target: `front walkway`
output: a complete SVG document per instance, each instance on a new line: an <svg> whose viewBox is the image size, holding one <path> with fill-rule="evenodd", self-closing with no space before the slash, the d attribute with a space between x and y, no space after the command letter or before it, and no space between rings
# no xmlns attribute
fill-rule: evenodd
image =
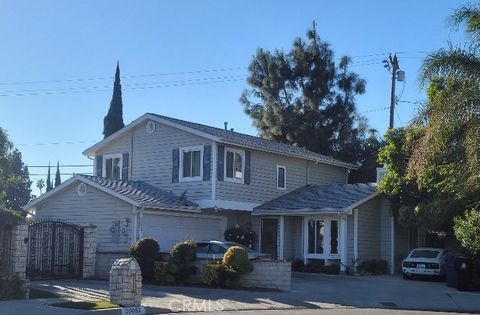
<svg viewBox="0 0 480 315"><path fill-rule="evenodd" d="M270 310L288 311L306 309L317 309L342 310L360 308L364 309L371 308L390 310L404 309L480 313L480 292L459 292L454 289L445 287L445 283L424 281L407 281L398 277L386 276L357 277L302 274L294 273L292 281L292 292L273 292L211 289L199 287L144 286L142 304L147 307L148 313L167 313L171 310L188 311L199 310L203 311ZM108 299L108 282L102 281L63 280L57 281L32 282L32 287L41 288L68 296L69 299L86 300ZM30 312L22 312L20 308L14 314L84 314L84 311L75 311L44 306L49 301L45 300L42 313L40 306ZM7 305L14 302L0 302L0 314L9 314L12 309ZM39 305L40 301L18 301L19 304Z"/></svg>

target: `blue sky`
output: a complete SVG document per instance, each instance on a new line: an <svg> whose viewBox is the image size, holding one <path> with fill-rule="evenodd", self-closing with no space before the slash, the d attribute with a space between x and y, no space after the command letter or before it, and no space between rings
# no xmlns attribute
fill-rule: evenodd
<svg viewBox="0 0 480 315"><path fill-rule="evenodd" d="M22 152L24 161L30 166L60 163L64 165L92 163L80 154L85 148L102 139L103 119L109 107L116 61L120 61L123 88L124 120L126 125L147 111L222 127L225 120L238 131L252 134L256 133L237 99L245 87L246 69L257 48L289 50L295 37L303 36L315 19L321 39L331 44L337 58L348 54L355 62L351 69L367 79L367 93L358 98L358 110L368 118L371 126L383 134L388 125L388 110L382 109L389 106L390 77L380 61L391 52L398 52L400 66L406 73L406 83L397 85L397 94L403 101L414 102L425 99L423 90L418 88L418 70L426 53L447 45L447 41L459 42L464 39L464 33L451 31L447 23L447 16L463 2L442 0L430 1L407 0L402 1L152 1L38 1L0 0L0 31L1 35L0 64L0 127L6 129L13 142ZM397 109L396 126L406 124L415 111L415 104L401 102ZM62 173L91 172L91 168L62 168ZM46 174L45 168L30 168L31 174ZM45 176L31 175L34 181Z"/></svg>

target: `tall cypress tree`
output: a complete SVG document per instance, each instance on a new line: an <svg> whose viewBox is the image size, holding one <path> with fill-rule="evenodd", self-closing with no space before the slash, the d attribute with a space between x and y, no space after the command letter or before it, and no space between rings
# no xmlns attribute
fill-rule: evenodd
<svg viewBox="0 0 480 315"><path fill-rule="evenodd" d="M59 167L59 163L57 160L57 166L55 178L55 187L57 187L61 184L61 180Z"/></svg>
<svg viewBox="0 0 480 315"><path fill-rule="evenodd" d="M46 184L46 192L51 191L49 190L53 189L53 186L51 180L50 169L50 163L49 161L48 170Z"/></svg>
<svg viewBox="0 0 480 315"><path fill-rule="evenodd" d="M121 87L120 80L120 75L119 62L117 61L113 93L111 102L109 110L107 114L104 118L104 128L103 133L105 138L109 136L120 129L124 127L123 118L123 107Z"/></svg>

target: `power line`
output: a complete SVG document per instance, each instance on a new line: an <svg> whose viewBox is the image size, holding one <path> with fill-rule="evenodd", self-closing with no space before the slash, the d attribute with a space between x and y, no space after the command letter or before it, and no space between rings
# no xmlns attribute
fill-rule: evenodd
<svg viewBox="0 0 480 315"><path fill-rule="evenodd" d="M67 168L74 167L78 168L83 167L93 167L93 165L85 164L79 164L77 165L59 165L59 167L63 167ZM51 167L48 165L32 165L34 166L27 165L29 169L30 168L46 168ZM56 165L52 165L52 167L56 167Z"/></svg>
<svg viewBox="0 0 480 315"><path fill-rule="evenodd" d="M93 141L73 141L59 142L41 143L32 143L28 144L28 143L15 144L15 146L30 146L34 145L38 146L49 145L65 145L80 144L84 144L100 142L97 140L98 141L91 140Z"/></svg>
<svg viewBox="0 0 480 315"><path fill-rule="evenodd" d="M79 173L75 173L71 172L73 173L61 173L59 174L63 176L76 175L93 175L93 173L83 173L85 172ZM48 174L32 173L34 174L29 174L29 176L48 176Z"/></svg>
<svg viewBox="0 0 480 315"><path fill-rule="evenodd" d="M210 81L192 83L188 83L168 84L151 86L137 87L128 87L123 90L137 90L150 89L165 88L185 86L203 85L210 84L223 83L230 82L241 81L245 79L245 77L242 78ZM19 93L13 94L0 94L0 97L9 97L32 96L45 95L68 94L78 94L96 92L100 92L111 91L111 89L93 89L91 90L79 90L81 91L74 90L70 91L46 92Z"/></svg>
<svg viewBox="0 0 480 315"><path fill-rule="evenodd" d="M222 67L224 68L209 69L186 71L173 72L163 73L141 74L137 75L122 75L121 79L128 78L140 78L160 76L168 76L188 74L211 73L241 70L245 70L249 68L245 67ZM49 80L26 81L8 82L0 82L0 85L11 85L34 84L52 83L75 82L80 82L100 80L112 80L115 78L107 75L102 77L80 78L69 79Z"/></svg>

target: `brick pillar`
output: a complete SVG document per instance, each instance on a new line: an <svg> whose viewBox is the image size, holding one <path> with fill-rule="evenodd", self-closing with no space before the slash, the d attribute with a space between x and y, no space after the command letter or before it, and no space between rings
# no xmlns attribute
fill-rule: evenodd
<svg viewBox="0 0 480 315"><path fill-rule="evenodd" d="M95 269L96 249L97 245L96 238L96 225L89 225L87 226L83 226L84 232L84 244L82 278L86 279L87 278L93 278L95 274Z"/></svg>
<svg viewBox="0 0 480 315"><path fill-rule="evenodd" d="M22 279L26 279L27 248L28 249L26 240L28 237L28 225L24 224L16 225L12 230L11 247L11 263L12 273L16 274Z"/></svg>

